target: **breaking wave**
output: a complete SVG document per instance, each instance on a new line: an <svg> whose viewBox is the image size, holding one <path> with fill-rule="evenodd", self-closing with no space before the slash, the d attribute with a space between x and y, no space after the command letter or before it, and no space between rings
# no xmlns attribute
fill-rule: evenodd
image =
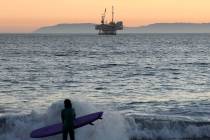
<svg viewBox="0 0 210 140"><path fill-rule="evenodd" d="M106 111L105 109L103 119L96 121L94 126L87 125L87 126L75 130L76 140L92 139L90 140L130 140L159 140L182 139L204 139L210 137L210 122L205 122L185 121L181 119L173 119L167 118L147 116L124 115L114 111ZM60 112L63 107L63 101L59 101L54 103L43 113L37 111L33 111L29 114L20 116L9 115L2 118L0 118L0 140L33 140L30 137L30 132L35 129L51 124L55 123L60 122ZM95 105L82 101L73 101L73 105L75 109L78 117L79 116L103 110L103 109ZM62 139L62 134L53 136L41 139L43 140L55 140Z"/></svg>
<svg viewBox="0 0 210 140"><path fill-rule="evenodd" d="M51 124L56 123L61 121L60 118L60 112L63 107L63 101L59 101L54 103L49 107L45 113L40 113L36 111L32 111L31 113L27 115L17 116L4 116L4 117L0 119L0 139L3 140L32 140L32 138L30 138L30 132L35 129ZM78 129L76 129L75 134L76 140L82 140L87 139L96 140L100 139L101 140L125 140L129 139L127 133L126 135L127 129L126 125L125 120L122 115L119 114L115 112L106 111L108 112L104 112L103 119L101 120L96 121L94 126L90 125L88 125ZM77 116L79 116L94 112L101 111L100 109L89 103L83 102L74 102L73 100L73 105L76 111ZM62 139L62 135L58 135L49 137L45 138L41 138L44 140L55 140Z"/></svg>

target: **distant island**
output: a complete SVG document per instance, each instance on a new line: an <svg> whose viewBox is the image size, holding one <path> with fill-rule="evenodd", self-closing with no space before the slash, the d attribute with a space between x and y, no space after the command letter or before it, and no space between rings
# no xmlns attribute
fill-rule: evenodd
<svg viewBox="0 0 210 140"><path fill-rule="evenodd" d="M119 32L120 33L210 33L210 23L154 23L156 24L145 25L147 26L131 27L125 27L124 30ZM95 24L93 23L77 23L75 24L61 24L50 26L42 27L33 32L36 33L74 33L72 34L79 33L77 34L84 33L88 33L97 34L97 32L95 29Z"/></svg>
<svg viewBox="0 0 210 140"><path fill-rule="evenodd" d="M91 23L78 23L74 24L61 24L50 26L42 27L37 30L34 31L34 33L97 33L97 31L95 29L95 24Z"/></svg>

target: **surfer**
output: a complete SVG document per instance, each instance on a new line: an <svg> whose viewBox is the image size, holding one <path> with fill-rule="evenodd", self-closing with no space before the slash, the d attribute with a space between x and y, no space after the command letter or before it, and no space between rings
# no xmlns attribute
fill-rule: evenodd
<svg viewBox="0 0 210 140"><path fill-rule="evenodd" d="M72 104L70 100L69 99L65 99L64 102L64 107L65 107L61 112L61 117L63 125L63 140L67 140L67 139L69 133L70 137L71 140L75 140L74 129L73 122L76 116L74 108L72 108Z"/></svg>

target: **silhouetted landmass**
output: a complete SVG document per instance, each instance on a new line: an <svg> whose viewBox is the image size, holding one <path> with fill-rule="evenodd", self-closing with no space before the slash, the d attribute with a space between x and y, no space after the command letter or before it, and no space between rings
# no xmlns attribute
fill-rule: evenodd
<svg viewBox="0 0 210 140"><path fill-rule="evenodd" d="M50 26L42 27L35 31L34 33L97 33L97 31L95 31L95 24L89 23L81 23L77 24L60 24L52 26Z"/></svg>
<svg viewBox="0 0 210 140"><path fill-rule="evenodd" d="M210 23L199 23L201 24L195 23L154 23L156 24L151 24L146 26L132 27L125 27L123 31L119 31L119 33L210 33ZM82 23L80 24L60 24L53 26L51 26L43 27L35 31L35 33L95 33L96 35L97 31L95 29L95 24L91 23Z"/></svg>
<svg viewBox="0 0 210 140"><path fill-rule="evenodd" d="M130 27L126 28L125 32L136 33L210 33L210 23L203 23L199 24L195 23L154 23L156 24L151 24L146 26L134 27Z"/></svg>

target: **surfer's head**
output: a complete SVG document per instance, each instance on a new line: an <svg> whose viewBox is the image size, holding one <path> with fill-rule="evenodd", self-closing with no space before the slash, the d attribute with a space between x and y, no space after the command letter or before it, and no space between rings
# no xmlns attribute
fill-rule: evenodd
<svg viewBox="0 0 210 140"><path fill-rule="evenodd" d="M65 109L66 108L71 108L72 106L71 101L69 99L65 99L64 102Z"/></svg>

